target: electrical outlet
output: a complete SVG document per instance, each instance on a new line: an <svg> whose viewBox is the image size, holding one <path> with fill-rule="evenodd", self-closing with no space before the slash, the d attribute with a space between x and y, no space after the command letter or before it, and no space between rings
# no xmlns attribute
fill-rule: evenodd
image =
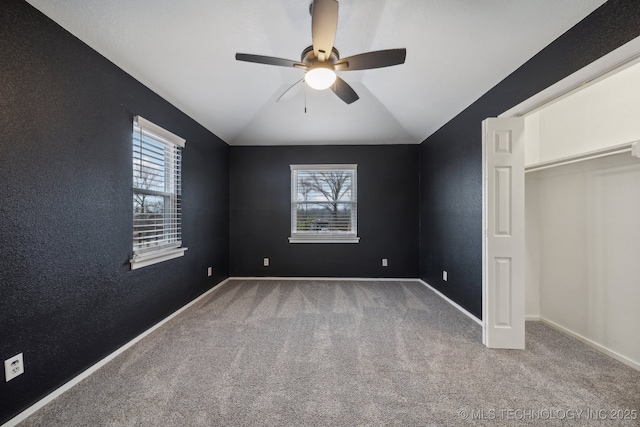
<svg viewBox="0 0 640 427"><path fill-rule="evenodd" d="M5 377L7 382L16 377L24 373L23 353L19 353L19 354L9 359L5 360L4 364L5 368Z"/></svg>
<svg viewBox="0 0 640 427"><path fill-rule="evenodd" d="M444 281L448 281L448 275L447 271L443 271L442 277Z"/></svg>
<svg viewBox="0 0 640 427"><path fill-rule="evenodd" d="M382 261L382 265L383 267L387 267L388 265L388 260L385 258L383 258Z"/></svg>
<svg viewBox="0 0 640 427"><path fill-rule="evenodd" d="M263 261L263 266L268 267L269 265L269 258L264 258Z"/></svg>
<svg viewBox="0 0 640 427"><path fill-rule="evenodd" d="M207 272L208 277L212 276L213 272L213 271L212 267L208 267Z"/></svg>

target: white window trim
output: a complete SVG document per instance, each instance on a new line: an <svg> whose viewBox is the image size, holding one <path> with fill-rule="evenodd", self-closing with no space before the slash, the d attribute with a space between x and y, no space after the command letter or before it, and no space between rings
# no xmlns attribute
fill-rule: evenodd
<svg viewBox="0 0 640 427"><path fill-rule="evenodd" d="M180 257L184 256L184 252L189 248L181 246L182 242L178 241L172 246L167 247L151 248L145 249L134 254L130 260L130 268L133 270ZM145 119L140 116L135 116L133 121L137 121L138 126L173 144L181 148L185 148L186 140Z"/></svg>
<svg viewBox="0 0 640 427"><path fill-rule="evenodd" d="M356 206L354 221L354 230L352 233L320 234L304 232L294 232L293 227L294 219L292 215L291 220L291 234L288 240L290 244L305 244L310 243L314 244L327 243L331 244L342 243L352 244L353 243L359 243L360 238L357 234L357 164L315 164L309 165L300 164L296 165L290 165L291 175L291 205L296 202L296 193L293 189L297 186L293 172L300 170L308 171L319 170L354 170L353 183L353 190L355 206Z"/></svg>
<svg viewBox="0 0 640 427"><path fill-rule="evenodd" d="M186 147L186 140L178 136L155 124L140 116L135 116L133 120L137 120L139 126L163 138L167 141L172 143L182 148Z"/></svg>
<svg viewBox="0 0 640 427"><path fill-rule="evenodd" d="M131 270L133 270L151 265L165 261L183 256L185 251L189 248L183 247L177 248L171 248L138 255L130 260Z"/></svg>

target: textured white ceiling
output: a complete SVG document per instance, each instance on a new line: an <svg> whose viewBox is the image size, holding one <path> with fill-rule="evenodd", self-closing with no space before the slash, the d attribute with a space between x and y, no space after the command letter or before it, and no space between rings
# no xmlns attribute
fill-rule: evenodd
<svg viewBox="0 0 640 427"><path fill-rule="evenodd" d="M373 70L339 73L357 92L361 99L347 106L330 91L306 90L306 114L304 110L305 90L298 91L289 102L276 102L277 98L304 74L299 70L235 61L235 52L265 55L298 60L303 49L311 44L311 19L308 11L310 0L27 0L34 6L117 65L173 104L231 145L344 144L375 144L420 143L439 128L543 48L602 4L604 0L341 0L335 46L343 57L378 49L407 48L407 59L404 65Z"/></svg>

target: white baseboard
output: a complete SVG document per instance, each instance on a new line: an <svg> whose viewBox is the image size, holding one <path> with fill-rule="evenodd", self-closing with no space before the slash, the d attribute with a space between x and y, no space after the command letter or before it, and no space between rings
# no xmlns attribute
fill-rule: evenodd
<svg viewBox="0 0 640 427"><path fill-rule="evenodd" d="M421 283L446 301L454 307L460 311L482 327L484 326L482 321L462 307L436 289L434 288L424 281L420 279L416 279Z"/></svg>
<svg viewBox="0 0 640 427"><path fill-rule="evenodd" d="M40 400L23 411L8 421L0 427L13 427L20 423L40 409L79 383L135 344L160 327L205 297L212 292L218 289L230 280L227 278L216 285L209 290L176 311L116 350L69 381Z"/></svg>
<svg viewBox="0 0 640 427"><path fill-rule="evenodd" d="M541 319L539 315L525 315L525 321L540 321Z"/></svg>
<svg viewBox="0 0 640 427"><path fill-rule="evenodd" d="M640 371L640 363L629 358L617 352L591 340L556 323L547 319L540 317L540 321L552 328L572 337L581 342L635 369Z"/></svg>

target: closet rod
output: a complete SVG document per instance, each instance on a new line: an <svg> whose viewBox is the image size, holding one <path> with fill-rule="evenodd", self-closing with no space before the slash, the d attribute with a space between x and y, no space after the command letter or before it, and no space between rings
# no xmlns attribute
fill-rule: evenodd
<svg viewBox="0 0 640 427"><path fill-rule="evenodd" d="M633 156L640 158L640 140L614 146L599 150L577 155L565 157L564 158L535 164L525 167L525 173L537 171L551 168L580 162L619 154L629 152L631 152Z"/></svg>

